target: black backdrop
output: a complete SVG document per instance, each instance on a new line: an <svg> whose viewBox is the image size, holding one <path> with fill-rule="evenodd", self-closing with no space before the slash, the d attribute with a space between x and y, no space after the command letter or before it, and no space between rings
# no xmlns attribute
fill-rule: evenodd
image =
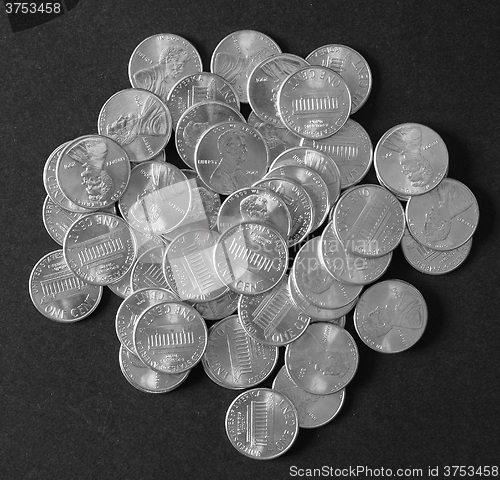
<svg viewBox="0 0 500 480"><path fill-rule="evenodd" d="M442 475L446 465L499 465L499 326L497 201L499 182L499 3L495 1L301 1L195 2L183 1L81 0L73 10L41 26L13 33L6 15L0 13L1 202L0 355L0 479L105 478L240 479L289 478L296 468L349 467L392 468L418 468L439 467ZM240 29L256 29L273 37L283 51L305 56L319 46L335 42L356 48L368 61L374 75L371 97L353 117L368 131L374 145L386 130L401 122L417 122L430 126L442 136L450 153L449 176L467 184L478 198L481 218L469 258L457 271L442 277L427 276L411 269L398 249L385 278L401 278L415 285L429 302L429 324L421 341L407 352L394 355L376 354L359 341L360 364L342 411L332 423L316 430L302 430L293 448L281 458L264 463L244 457L231 447L224 430L224 414L237 392L217 387L198 365L180 389L165 395L149 395L133 389L120 373L114 319L121 299L106 289L100 306L89 318L75 324L57 324L38 314L28 296L28 278L33 265L45 254L58 248L43 228L41 209L45 195L41 175L46 158L55 147L80 135L96 132L97 116L103 103L114 93L128 86L127 64L132 51L144 38L157 33L175 33L188 39L198 48L207 71L213 49L225 35ZM167 160L181 166L172 141L167 148ZM350 314L346 328L356 336ZM373 169L365 181L376 182Z"/></svg>

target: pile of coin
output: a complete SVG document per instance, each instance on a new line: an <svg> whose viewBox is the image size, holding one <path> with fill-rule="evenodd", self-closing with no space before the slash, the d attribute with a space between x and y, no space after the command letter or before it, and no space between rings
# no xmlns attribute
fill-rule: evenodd
<svg viewBox="0 0 500 480"><path fill-rule="evenodd" d="M85 135L57 147L47 160L43 175L47 196L43 208L44 225L61 248L44 256L34 268L28 284L35 307L48 318L65 323L81 320L95 311L105 286L124 299L116 315L116 332L120 343L119 364L126 379L137 389L150 393L169 392L180 385L199 361L209 378L221 387L244 391L229 405L225 429L235 449L252 458L275 458L290 449L300 428L320 427L334 418L344 403L345 388L356 373L359 357L355 338L344 328L347 314L354 309L354 326L362 342L379 352L394 353L409 349L422 335L428 318L425 300L415 287L399 279L376 282L386 271L399 244L411 265L425 273L445 273L457 267L466 257L478 219L478 206L472 193L460 182L447 178L448 156L444 141L427 126L408 122L390 129L373 149L367 132L349 116L363 106L370 93L372 81L369 65L357 51L342 45L326 45L304 58L282 52L270 37L248 30L233 33L222 40L213 53L209 72L204 72L200 55L188 40L173 34L153 35L139 44L128 63L131 87L118 92L105 103L97 119L98 134ZM255 387L271 375L277 364L279 347L285 347L285 364L275 378L272 389ZM164 149L173 134L178 156L189 168L182 170L167 161ZM380 185L360 184L373 162ZM242 102L253 108L246 120L240 111Z"/></svg>

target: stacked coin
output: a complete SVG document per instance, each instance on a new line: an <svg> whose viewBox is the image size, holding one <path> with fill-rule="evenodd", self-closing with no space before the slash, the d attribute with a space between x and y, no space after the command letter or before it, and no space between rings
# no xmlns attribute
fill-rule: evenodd
<svg viewBox="0 0 500 480"><path fill-rule="evenodd" d="M45 255L34 268L28 285L34 305L46 318L69 323L88 317L98 305L104 285L123 298L114 322L120 343L119 364L126 381L142 392L153 393L169 392L179 386L199 362L209 378L221 387L244 391L228 407L225 430L234 448L251 458L270 459L285 453L293 445L300 428L320 427L336 417L344 402L346 385L353 379L360 361L356 341L345 328L347 314L354 310L354 326L364 345L384 353L402 352L410 347L421 337L428 319L425 300L415 287L399 279L376 282L384 275L400 242L407 261L424 273L445 273L457 267L468 255L479 212L473 194L460 182L447 178L448 154L442 138L426 126L409 122L390 129L377 144L374 163L379 185L359 185L373 162L373 147L367 132L349 116L365 104L372 86L371 70L361 54L343 45L325 45L304 58L282 52L274 40L259 32L244 29L226 36L213 51L209 72L204 72L200 55L188 40L173 34L153 35L139 44L128 63L131 86L111 96L98 114L98 135L86 135L57 147L47 160L43 177L47 195L42 214L48 233L63 248ZM166 160L165 149L173 133L178 157L190 168L182 170ZM270 377L277 364L279 347L285 348L285 364L276 376L271 389L256 387ZM248 102L253 110L246 121L239 108Z"/></svg>

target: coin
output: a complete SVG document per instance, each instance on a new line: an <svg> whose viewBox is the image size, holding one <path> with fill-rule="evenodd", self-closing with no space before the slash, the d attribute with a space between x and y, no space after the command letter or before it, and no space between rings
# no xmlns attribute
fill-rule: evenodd
<svg viewBox="0 0 500 480"><path fill-rule="evenodd" d="M225 420L226 432L230 441L234 448L247 457L264 460L276 458L290 449L297 437L299 426L297 410L291 401L283 394L267 388L256 388L240 394L231 404L228 409Z"/></svg>
<svg viewBox="0 0 500 480"><path fill-rule="evenodd" d="M269 345L283 346L297 339L305 330L309 324L311 318L307 315L293 302L288 289L288 278L286 274L281 281L271 290L263 294L251 296L241 295L238 305L240 321L246 332L258 342Z"/></svg>
<svg viewBox="0 0 500 480"><path fill-rule="evenodd" d="M208 129L201 137L195 151L195 162L196 170L203 182L213 190L221 194L228 195L242 188L251 186L263 177L267 170L269 161L269 156L267 146L261 134L254 128L245 123L223 122Z"/></svg>
<svg viewBox="0 0 500 480"><path fill-rule="evenodd" d="M57 162L56 169L56 179L64 195L78 206L96 210L111 205L119 199L128 185L130 174L130 164L127 153L121 146L111 139L100 135L87 135L76 139L65 146Z"/></svg>
<svg viewBox="0 0 500 480"><path fill-rule="evenodd" d="M157 95L162 101L166 103L170 91L176 82L186 75L200 72L203 70L201 58L198 52L190 42L180 36L172 34L159 34L148 37L137 46L130 58L128 68L129 79L133 87L140 88L150 91Z"/></svg>
<svg viewBox="0 0 500 480"><path fill-rule="evenodd" d="M242 222L243 221L256 221L268 224L272 226L287 240L291 229L291 217L287 206L280 196L272 190L262 187L248 187L236 191L227 197L223 203L219 211L217 222L218 231L222 233L230 227Z"/></svg>
<svg viewBox="0 0 500 480"><path fill-rule="evenodd" d="M53 202L49 196L46 196L43 205L42 213L44 226L51 237L55 242L62 246L63 244L64 237L71 224L78 219L84 214L72 212L61 207L57 203Z"/></svg>
<svg viewBox="0 0 500 480"><path fill-rule="evenodd" d="M321 46L306 57L306 59L311 65L319 65L330 68L336 72L344 79L351 94L351 114L359 110L366 102L371 91L372 85L372 76L370 68L367 62L361 54L350 47L337 44Z"/></svg>
<svg viewBox="0 0 500 480"><path fill-rule="evenodd" d="M477 201L469 188L459 181L449 178L444 178L436 188L425 194L411 197L406 206L406 217L410 233L419 243L429 248L442 251L456 249L468 241L476 230L479 218L479 211Z"/></svg>
<svg viewBox="0 0 500 480"><path fill-rule="evenodd" d="M178 297L173 293L166 289L160 288L143 288L134 292L125 299L120 305L117 312L115 320L115 327L118 338L123 346L130 352L136 354L133 342L133 329L141 314L148 308L153 305L167 301L177 301Z"/></svg>
<svg viewBox="0 0 500 480"><path fill-rule="evenodd" d="M342 282L350 284L365 285L374 282L385 273L392 259L392 251L380 257L372 258L361 257L347 250L339 239L336 233L332 222L330 222L323 231L321 238L320 253L320 260L329 273Z"/></svg>
<svg viewBox="0 0 500 480"><path fill-rule="evenodd" d="M193 304L193 307L202 315L205 320L220 320L232 314L237 308L238 302L240 295L229 289L220 297L208 302Z"/></svg>
<svg viewBox="0 0 500 480"><path fill-rule="evenodd" d="M239 97L241 102L248 103L247 88L248 90L248 78L253 69L263 60L275 54L281 53L279 46L268 36L256 31L250 30L240 30L232 33L221 40L214 50L212 55L210 67L211 72L219 75L228 81L235 89Z"/></svg>
<svg viewBox="0 0 500 480"><path fill-rule="evenodd" d="M282 278L288 266L288 250L285 240L275 229L265 224L254 222L244 222L229 229L223 233L217 243L214 255L216 270L217 274L223 283L237 293L249 295L256 295L267 291L274 287Z"/></svg>
<svg viewBox="0 0 500 480"><path fill-rule="evenodd" d="M170 289L163 273L163 260L167 245L158 245L147 250L138 256L131 270L131 288L133 292L146 288L157 288Z"/></svg>
<svg viewBox="0 0 500 480"><path fill-rule="evenodd" d="M348 304L358 297L362 289L362 285L347 284L338 280L329 273L320 260L321 252L320 253L321 237L315 237L303 245L296 256L292 267L291 274L294 280L294 285L301 295L310 303L323 309L338 309Z"/></svg>
<svg viewBox="0 0 500 480"><path fill-rule="evenodd" d="M167 162L160 162L152 160L138 164L132 170L129 185L120 199L118 205L123 218L135 229L145 233L157 235L173 231L187 216L191 202L191 189L185 175L175 166Z"/></svg>
<svg viewBox="0 0 500 480"><path fill-rule="evenodd" d="M459 267L466 259L471 249L472 243L472 236L468 241L458 248L446 251L433 250L418 243L411 235L406 228L405 233L402 240L401 245L404 256L410 265L420 272L432 275L439 275L448 273Z"/></svg>
<svg viewBox="0 0 500 480"><path fill-rule="evenodd" d="M237 315L233 315L217 323L209 332L207 347L202 359L202 364L207 375L218 385L231 389L243 389L252 387L266 380L274 369L278 360L278 348L262 344L251 338L243 328Z"/></svg>
<svg viewBox="0 0 500 480"><path fill-rule="evenodd" d="M436 187L445 176L448 169L448 153L445 143L435 131L424 125L413 123L405 123L392 128L383 135L375 147L374 164L377 175L390 190L400 195L409 196L420 195L429 191Z"/></svg>
<svg viewBox="0 0 500 480"><path fill-rule="evenodd" d="M327 322L332 323L339 326L343 328L345 328L346 320L346 316L345 314L341 316L342 317L331 319L326 319L320 320L311 318L311 323L322 321L320 322ZM356 299L356 303L357 301L359 299ZM347 307L343 307L341 308L345 308ZM353 307L351 308L354 308L354 304Z"/></svg>
<svg viewBox="0 0 500 480"><path fill-rule="evenodd" d="M103 291L102 286L92 285L81 280L67 266L62 250L57 250L47 254L39 260L32 270L29 280L29 291L31 300L39 312L49 319L65 323L75 322L84 318L91 314L99 304Z"/></svg>
<svg viewBox="0 0 500 480"><path fill-rule="evenodd" d="M243 115L237 110L231 106L225 103L217 101L202 101L187 109L181 116L177 124L175 135L175 143L178 154L186 165L194 170L195 168L195 150L200 139L203 133L216 124L227 121L236 122L245 122Z"/></svg>
<svg viewBox="0 0 500 480"><path fill-rule="evenodd" d="M111 214L97 212L83 216L73 224L65 236L63 248L65 259L69 267L80 279L95 285L105 285L116 282L131 268L135 258L136 247L134 235L123 219Z"/></svg>
<svg viewBox="0 0 500 480"><path fill-rule="evenodd" d="M291 228L288 240L288 246L293 246L302 242L312 228L312 223L314 215L314 206L311 198L304 188L296 182L284 177L279 178L265 179L255 182L254 186L267 188L277 193L284 201L288 208L291 218Z"/></svg>
<svg viewBox="0 0 500 480"><path fill-rule="evenodd" d="M357 332L364 343L374 350L384 353L397 353L406 350L415 344L417 340L421 338L427 323L427 308L425 300L419 291L413 286L405 281L393 279L377 283L366 290L360 298L356 307L354 315L354 324Z"/></svg>
<svg viewBox="0 0 500 480"><path fill-rule="evenodd" d="M160 373L153 370L144 365L140 359L126 349L121 344L119 356L119 362L122 373L128 382L137 389L145 393L163 393L170 392L182 384L189 374L189 370L185 372L177 374L172 374Z"/></svg>
<svg viewBox="0 0 500 480"><path fill-rule="evenodd" d="M167 106L155 95L149 91L140 89L130 88L116 93L106 101L98 116L98 133L112 139L124 148L131 162L140 162L152 159L161 153L168 142L172 131L172 118Z"/></svg>
<svg viewBox="0 0 500 480"><path fill-rule="evenodd" d="M339 198L341 188L340 175L339 169L331 157L317 150L301 147L295 147L281 153L270 166L271 171L278 167L286 165L304 165L314 170L320 175L327 185L330 205L333 205Z"/></svg>
<svg viewBox="0 0 500 480"><path fill-rule="evenodd" d="M161 373L180 373L189 370L199 362L206 348L208 332L202 317L195 309L182 302L164 302L150 307L142 313L135 325L133 334L134 346L139 358L150 368Z"/></svg>
<svg viewBox="0 0 500 480"><path fill-rule="evenodd" d="M349 190L339 201L334 208L333 223L336 234L347 250L364 257L379 257L387 254L397 247L404 233L405 219L403 208L397 198L383 187L376 185L360 185Z"/></svg>
<svg viewBox="0 0 500 480"><path fill-rule="evenodd" d="M288 372L293 381L301 388L307 392L321 395L332 394L341 390L351 381L357 369L359 358L358 349L353 338L348 331L334 324L323 322L311 323L305 333L296 341L288 345L285 352L285 364Z"/></svg>
<svg viewBox="0 0 500 480"><path fill-rule="evenodd" d="M288 397L297 409L299 425L300 428L316 428L324 425L331 421L339 412L344 402L345 396L345 388L331 395L318 395L309 393L297 386L288 373L285 366L282 366L274 380L272 388Z"/></svg>
<svg viewBox="0 0 500 480"><path fill-rule="evenodd" d="M329 137L339 130L346 122L351 112L351 95L343 78L331 69L319 66L307 66L288 76L281 86L278 93L278 106L281 118L286 127L296 134L305 138L319 139Z"/></svg>
<svg viewBox="0 0 500 480"><path fill-rule="evenodd" d="M300 143L301 146L312 148L319 150L326 154L334 160L339 170L341 178L341 188L346 189L360 182L369 170L373 160L373 148L372 143L365 129L357 122L349 118L341 129L333 135L327 138L321 139L302 139Z"/></svg>
<svg viewBox="0 0 500 480"><path fill-rule="evenodd" d="M247 97L253 112L263 121L280 126L284 126L280 117L277 101L278 91L285 79L291 74L304 67L310 65L304 59L296 55L284 53L272 55L255 66L248 78Z"/></svg>
<svg viewBox="0 0 500 480"><path fill-rule="evenodd" d="M186 76L178 81L173 87L168 96L167 101L167 106L172 116L173 128L175 129L182 114L189 108L202 101L217 101L225 103L237 110L241 109L238 96L232 85L218 75L211 73L201 72Z"/></svg>

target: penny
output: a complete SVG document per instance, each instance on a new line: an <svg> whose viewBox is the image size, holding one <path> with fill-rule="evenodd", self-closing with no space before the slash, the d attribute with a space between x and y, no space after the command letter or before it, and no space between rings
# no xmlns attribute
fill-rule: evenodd
<svg viewBox="0 0 500 480"><path fill-rule="evenodd" d="M48 196L46 196L43 205L42 213L44 226L51 237L55 242L62 246L65 235L72 223L81 218L83 214L72 212L63 208L56 203Z"/></svg>
<svg viewBox="0 0 500 480"><path fill-rule="evenodd" d="M138 256L131 270L131 288L133 293L145 288L157 288L170 289L163 273L163 260L167 245L158 245L147 250Z"/></svg>
<svg viewBox="0 0 500 480"><path fill-rule="evenodd" d="M205 320L220 320L234 313L237 308L240 295L229 289L220 297L208 302L193 304L193 307L202 315Z"/></svg>
<svg viewBox="0 0 500 480"><path fill-rule="evenodd" d="M233 315L217 323L210 331L206 350L202 360L202 364L206 373L214 382L223 387L231 389L243 389L252 387L266 380L274 369L278 360L278 348L262 344L254 340L243 328L237 315Z"/></svg>
<svg viewBox="0 0 500 480"><path fill-rule="evenodd" d="M362 289L362 285L358 285L348 284L338 280L333 276L328 271L320 260L321 252L320 253L321 237L315 237L303 245L297 254L293 264L291 274L294 278L294 283L296 288L302 296L310 303L323 309L337 309L345 306L357 298Z"/></svg>
<svg viewBox="0 0 500 480"><path fill-rule="evenodd" d="M240 30L232 33L221 40L214 50L212 55L210 67L211 72L220 75L233 86L239 97L241 102L248 103L248 98L247 94L248 86L248 79L253 69L263 60L275 54L281 53L279 46L268 36L256 31L250 30Z"/></svg>
<svg viewBox="0 0 500 480"><path fill-rule="evenodd" d="M347 250L360 256L369 257L379 257L387 254L396 248L400 242L404 232L405 218L403 209L398 199L386 189L377 185L362 185L353 188L344 195L335 206L333 216L333 223L336 234Z"/></svg>
<svg viewBox="0 0 500 480"><path fill-rule="evenodd" d="M29 280L29 292L31 300L39 312L49 319L65 323L75 322L84 319L93 312L99 303L102 295L102 286L97 286L84 282L73 273L67 265L62 250L57 250L47 254L39 260L32 270Z"/></svg>
<svg viewBox="0 0 500 480"><path fill-rule="evenodd" d="M173 231L185 218L188 214L191 203L191 188L183 172L178 168L167 162L160 162L152 160L138 164L132 169L129 185L120 199L118 205L123 218L129 223L131 227L144 233L159 235Z"/></svg>
<svg viewBox="0 0 500 480"><path fill-rule="evenodd" d="M288 246L293 246L303 241L311 229L314 215L314 206L311 198L304 188L296 182L284 177L279 178L265 179L255 182L254 187L263 187L271 190L277 193L283 200L288 208L291 218L291 228L288 240Z"/></svg>
<svg viewBox="0 0 500 480"><path fill-rule="evenodd" d="M69 267L80 279L95 285L105 285L119 281L127 272L131 268L135 258L136 246L134 235L123 219L111 214L97 212L83 216L73 224L65 236L63 248L65 259Z"/></svg>
<svg viewBox="0 0 500 480"><path fill-rule="evenodd" d="M186 110L194 105L203 101L217 101L226 103L236 110L240 110L240 104L238 96L232 85L218 75L206 72L201 72L186 76L178 81L173 87L170 92L167 99L167 106L172 116L172 120L174 131L181 116Z"/></svg>
<svg viewBox="0 0 500 480"><path fill-rule="evenodd" d="M420 272L432 275L439 275L448 273L459 267L466 259L471 250L472 242L472 236L468 241L458 248L446 251L433 250L418 243L411 235L406 228L401 244L402 249L404 256L410 265Z"/></svg>
<svg viewBox="0 0 500 480"><path fill-rule="evenodd" d="M144 364L155 371L162 373L180 373L189 370L199 362L206 348L208 332L204 321L200 314L193 308L182 302L164 302L150 307L142 313L134 327L133 338L135 351Z"/></svg>
<svg viewBox="0 0 500 480"><path fill-rule="evenodd" d="M293 302L288 289L288 279L285 275L282 280L271 290L263 294L251 296L241 295L238 305L240 322L247 333L258 342L269 345L283 346L297 339L305 330L309 324L311 318L307 315Z"/></svg>
<svg viewBox="0 0 500 480"><path fill-rule="evenodd" d="M168 142L172 131L172 122L171 115L166 105L155 95L149 91L140 89L130 88L116 93L105 102L98 116L98 133L112 139L124 148L131 162L140 162L152 159L161 153Z"/></svg>
<svg viewBox="0 0 500 480"><path fill-rule="evenodd" d="M65 146L57 162L56 169L56 179L64 195L78 206L96 210L111 205L119 199L127 187L130 175L130 164L127 153L121 146L110 138L98 135L87 135L76 139Z"/></svg>
<svg viewBox="0 0 500 480"><path fill-rule="evenodd" d="M341 188L340 173L337 166L331 157L317 150L301 147L296 147L285 151L278 156L270 166L270 171L278 167L286 165L304 165L314 170L320 175L327 185L330 205L333 205L339 198Z"/></svg>
<svg viewBox="0 0 500 480"><path fill-rule="evenodd" d="M421 338L427 323L427 308L425 300L419 291L412 285L401 280L387 280L373 285L365 291L359 300L354 313L354 324L357 332L365 344L374 350L384 353L397 353L406 350L412 346Z"/></svg>
<svg viewBox="0 0 500 480"><path fill-rule="evenodd" d="M300 428L316 428L324 425L331 421L339 412L345 400L345 388L331 395L318 395L309 393L297 386L288 373L285 366L282 366L274 380L272 388L288 397L297 409L299 425Z"/></svg>
<svg viewBox="0 0 500 480"><path fill-rule="evenodd" d="M181 234L172 241L166 250L163 260L163 273L169 288L177 294L181 300L198 303L211 301L223 295L228 287L219 279L214 262L214 253L220 234L214 230L193 230Z"/></svg>
<svg viewBox="0 0 500 480"><path fill-rule="evenodd" d="M267 171L269 160L269 156L267 146L261 134L254 128L245 123L223 122L208 129L201 137L195 151L195 162L196 170L203 182L213 190L221 194L228 195L242 188L249 187L262 178Z"/></svg>
<svg viewBox="0 0 500 480"><path fill-rule="evenodd" d="M281 86L278 93L278 106L281 119L287 128L296 134L305 138L317 139L329 137L338 131L346 122L351 112L351 96L348 88L343 78L331 69L320 66L307 66L288 76Z"/></svg>
<svg viewBox="0 0 500 480"><path fill-rule="evenodd" d="M323 231L321 238L320 251L320 260L329 273L341 282L358 285L365 285L373 282L380 278L386 271L392 259L392 251L380 257L372 258L361 257L347 250L339 239L336 233L332 222L330 222Z"/></svg>
<svg viewBox="0 0 500 480"><path fill-rule="evenodd" d="M293 381L301 388L310 393L322 395L335 393L343 389L352 379L356 372L359 360L358 349L353 337L344 329L334 324L323 322L311 323L305 333L296 341L288 345L285 352L285 364L288 372Z"/></svg>
<svg viewBox="0 0 500 480"><path fill-rule="evenodd" d="M371 140L364 128L357 122L349 118L341 129L333 135L327 138L321 139L302 139L300 145L306 147L313 148L321 151L333 159L339 170L341 178L341 188L346 189L360 182L368 172L373 160L373 148Z"/></svg>
<svg viewBox="0 0 500 480"><path fill-rule="evenodd" d="M247 96L248 100L253 111L261 120L279 126L284 126L279 114L279 110L277 102L278 92L281 85L289 75L310 64L296 55L286 53L273 55L265 59L253 69L248 79Z"/></svg>
<svg viewBox="0 0 500 480"><path fill-rule="evenodd" d="M238 294L255 295L271 290L283 277L288 266L288 249L285 240L275 229L265 224L253 222L244 222L225 231L218 240L215 250L214 257L217 274L223 283Z"/></svg>
<svg viewBox="0 0 500 480"><path fill-rule="evenodd" d="M444 178L436 188L425 194L411 197L406 206L406 216L409 232L421 244L434 250L453 250L463 245L471 238L477 227L479 216L479 210L476 198L467 186L456 180L449 178Z"/></svg>
<svg viewBox="0 0 500 480"><path fill-rule="evenodd" d="M202 135L206 131L211 127L222 122L230 121L233 122L245 122L243 115L237 110L231 106L223 102L215 101L202 101L187 109L181 116L177 124L175 135L175 143L178 154L186 165L194 170L195 168L195 150Z"/></svg>
<svg viewBox="0 0 500 480"><path fill-rule="evenodd" d="M121 344L119 355L119 362L122 373L128 382L135 388L144 393L164 393L172 391L183 383L189 374L189 370L185 372L177 374L172 374L160 373L153 370L144 365L141 360L132 353L127 350Z"/></svg>
<svg viewBox="0 0 500 480"><path fill-rule="evenodd" d="M280 196L272 190L261 187L251 187L249 188L244 188L233 193L225 199L219 211L217 222L218 231L222 233L229 228L243 221L256 221L268 224L272 226L287 240L291 229L291 217L287 206Z"/></svg>
<svg viewBox="0 0 500 480"><path fill-rule="evenodd" d="M226 432L231 443L237 451L250 458L264 460L277 458L291 448L298 435L299 424L297 410L288 397L274 390L263 388L256 388L240 394L231 404L228 409L225 420Z"/></svg>
<svg viewBox="0 0 500 480"><path fill-rule="evenodd" d="M321 46L306 57L306 59L311 65L319 65L330 68L336 72L344 79L351 94L351 114L357 112L366 102L372 89L372 74L368 63L360 53L348 46L336 44Z"/></svg>
<svg viewBox="0 0 500 480"><path fill-rule="evenodd" d="M200 72L203 70L201 58L198 52L190 42L180 36L172 34L159 34L148 37L137 46L130 58L128 68L129 79L133 87L145 89L157 95L162 101L166 103L170 91L176 82L186 75Z"/></svg>
<svg viewBox="0 0 500 480"><path fill-rule="evenodd" d="M448 169L448 153L445 143L435 131L424 125L413 123L405 123L392 128L383 135L377 144L374 156L374 164L377 175L381 180L393 193L405 196L421 195L435 188L445 176Z"/></svg>
<svg viewBox="0 0 500 480"><path fill-rule="evenodd" d="M153 305L167 301L177 301L178 297L173 293L166 289L160 288L143 288L134 292L125 299L120 305L117 312L115 320L115 327L118 338L123 346L130 352L135 354L133 339L133 333L134 327L142 313L148 308Z"/></svg>

